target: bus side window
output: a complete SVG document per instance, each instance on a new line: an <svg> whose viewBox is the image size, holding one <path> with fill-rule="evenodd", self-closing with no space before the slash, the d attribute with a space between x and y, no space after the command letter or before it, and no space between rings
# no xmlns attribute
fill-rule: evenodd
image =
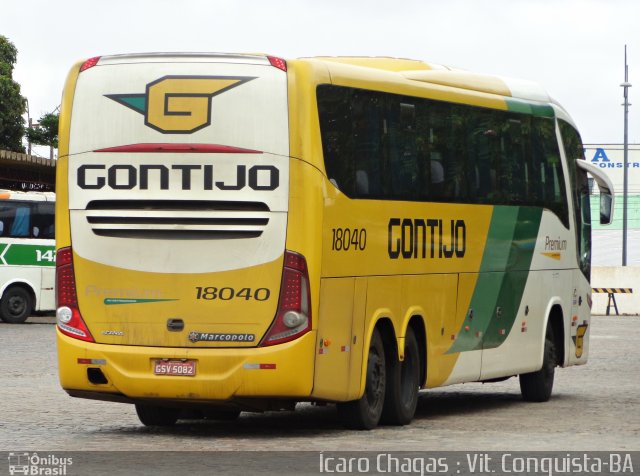
<svg viewBox="0 0 640 476"><path fill-rule="evenodd" d="M33 233L32 235L34 238L51 239L55 238L54 233L54 204L50 202L41 202L36 204L34 208L33 225Z"/></svg>
<svg viewBox="0 0 640 476"><path fill-rule="evenodd" d="M21 206L15 209L15 217L10 232L10 236L15 237L28 237L29 235L30 207L26 206Z"/></svg>

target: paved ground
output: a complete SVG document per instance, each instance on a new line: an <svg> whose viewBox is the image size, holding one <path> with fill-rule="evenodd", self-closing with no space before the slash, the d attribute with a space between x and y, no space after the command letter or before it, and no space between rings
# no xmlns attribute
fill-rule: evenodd
<svg viewBox="0 0 640 476"><path fill-rule="evenodd" d="M413 450L417 451L454 450L472 451L537 450L616 450L631 451L640 450L640 317L595 317L593 321L590 363L585 366L558 370L553 400L544 404L522 403L517 379L495 384L466 384L422 393L415 421L408 427L382 427L370 432L347 431L342 428L332 406L322 407L300 404L295 412L256 414L243 413L237 421L229 423L203 422L180 424L171 429L148 429L139 424L133 406L76 399L67 396L58 386L54 327L52 317L36 317L21 325L0 324L0 451L145 450L305 450L316 451L357 450L386 451Z"/></svg>

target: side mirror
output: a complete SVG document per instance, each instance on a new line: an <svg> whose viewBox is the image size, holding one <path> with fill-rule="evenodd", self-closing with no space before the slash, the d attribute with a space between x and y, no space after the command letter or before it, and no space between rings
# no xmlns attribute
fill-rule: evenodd
<svg viewBox="0 0 640 476"><path fill-rule="evenodd" d="M613 219L613 196L609 193L600 192L600 224L606 225L612 223Z"/></svg>
<svg viewBox="0 0 640 476"><path fill-rule="evenodd" d="M600 224L605 225L611 224L613 220L614 202L614 190L613 185L608 176L597 167L588 163L582 159L577 159L576 162L577 166L591 175L598 185L600 192Z"/></svg>

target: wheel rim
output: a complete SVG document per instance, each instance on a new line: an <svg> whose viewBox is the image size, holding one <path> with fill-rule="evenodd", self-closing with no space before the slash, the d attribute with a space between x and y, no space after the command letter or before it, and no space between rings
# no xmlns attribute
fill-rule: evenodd
<svg viewBox="0 0 640 476"><path fill-rule="evenodd" d="M381 356L372 348L369 353L369 364L367 370L366 398L370 408L374 408L382 403L384 396L384 381L385 377L384 372L384 366Z"/></svg>
<svg viewBox="0 0 640 476"><path fill-rule="evenodd" d="M12 316L18 316L22 315L25 311L26 307L26 301L22 297L18 296L11 296L8 301L8 309Z"/></svg>

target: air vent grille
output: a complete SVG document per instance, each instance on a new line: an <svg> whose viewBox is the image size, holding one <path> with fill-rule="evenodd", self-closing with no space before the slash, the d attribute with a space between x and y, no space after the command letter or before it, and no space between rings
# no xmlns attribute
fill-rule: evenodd
<svg viewBox="0 0 640 476"><path fill-rule="evenodd" d="M86 219L92 230L96 235L109 237L159 239L231 239L260 237L269 222L270 212L268 205L261 202L150 200L108 200L89 202L86 208Z"/></svg>

